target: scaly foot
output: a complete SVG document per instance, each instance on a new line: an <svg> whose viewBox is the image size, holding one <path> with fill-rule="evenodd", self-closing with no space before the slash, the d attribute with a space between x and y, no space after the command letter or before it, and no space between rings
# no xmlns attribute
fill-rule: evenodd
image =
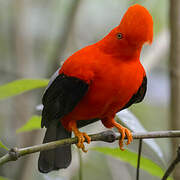
<svg viewBox="0 0 180 180"><path fill-rule="evenodd" d="M126 135L127 137L127 144L126 142L127 145L131 143L133 139L132 134L128 129L120 125L119 123L115 122L114 121L114 125L118 130L121 134L121 139L119 141L119 146L122 151L124 150L123 146L123 142Z"/></svg>
<svg viewBox="0 0 180 180"><path fill-rule="evenodd" d="M90 144L91 140L91 139L86 133L78 131L78 132L75 133L75 135L78 139L78 143L75 145L79 148L82 149L83 152L87 152L87 150L86 150L84 145L84 141L87 140L87 143Z"/></svg>
<svg viewBox="0 0 180 180"><path fill-rule="evenodd" d="M78 143L75 145L79 148L82 149L83 152L87 152L86 148L85 150L84 142L86 140L89 145L91 141L91 139L86 133L82 132L79 131L77 127L77 125L75 121L72 121L69 125L71 129L74 133L74 134L78 139Z"/></svg>

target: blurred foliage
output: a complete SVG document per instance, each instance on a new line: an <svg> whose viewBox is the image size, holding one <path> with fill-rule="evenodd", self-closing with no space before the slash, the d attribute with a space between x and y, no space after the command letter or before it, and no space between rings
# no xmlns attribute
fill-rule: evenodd
<svg viewBox="0 0 180 180"><path fill-rule="evenodd" d="M122 151L118 148L99 147L98 147L93 148L91 149L94 150L98 152L100 152L104 154L112 156L112 157L117 158L125 162L127 162L129 163L136 168L137 164L137 161L138 157L137 153L132 152L128 150L124 151ZM154 176L161 177L164 175L165 171L160 168L159 166L149 159L145 158L146 157L141 156L141 160L140 169L141 169L148 172L149 173ZM169 178L167 179L172 180L172 178Z"/></svg>
<svg viewBox="0 0 180 180"><path fill-rule="evenodd" d="M48 82L48 80L44 79L20 79L22 80L17 80L4 85L1 85L0 88L0 100L3 99L11 97L16 95L21 94L27 91L34 89L43 87L47 86Z"/></svg>
<svg viewBox="0 0 180 180"><path fill-rule="evenodd" d="M158 105L143 103L139 103L141 104L134 105L130 107L130 109L137 117L141 122L146 129L150 131L151 130L155 130L153 131L160 130L167 130L168 128L168 118L169 116L168 107L164 105L158 106Z"/></svg>
<svg viewBox="0 0 180 180"><path fill-rule="evenodd" d="M6 150L8 150L8 149L0 140L0 148L2 148Z"/></svg>
<svg viewBox="0 0 180 180"><path fill-rule="evenodd" d="M0 180L8 180L10 179L0 176Z"/></svg>
<svg viewBox="0 0 180 180"><path fill-rule="evenodd" d="M154 162L155 162L162 167L166 167L166 162L164 159L164 155L160 147L157 143L155 139L144 139L143 142L143 155L150 159ZM121 111L116 114L116 118L117 122L121 124L129 129L133 132L148 132L148 131L142 124L139 118L138 118L130 111L126 109L122 111ZM128 146L129 149L130 147L130 150L136 151L138 148L139 147L136 144Z"/></svg>
<svg viewBox="0 0 180 180"><path fill-rule="evenodd" d="M36 130L41 128L41 116L32 116L30 120L24 125L20 128L16 130L16 133L28 132L29 131Z"/></svg>
<svg viewBox="0 0 180 180"><path fill-rule="evenodd" d="M108 165L106 157L102 154L95 153L89 149L88 156L89 156L87 160L85 160L85 156L83 159L82 168L81 166L82 174L82 180L101 180L99 179L108 180L112 180L113 178L111 171ZM79 180L79 171L76 171L76 173L74 173L71 179L72 180Z"/></svg>
<svg viewBox="0 0 180 180"><path fill-rule="evenodd" d="M168 105L164 104L160 105L152 104L144 102L139 104L131 106L130 108L131 112L136 115L136 116L147 130L148 131L152 131L169 130L169 112ZM161 148L162 151L164 155L164 159L166 163L169 162L172 157L171 143L170 139L155 139L155 140Z"/></svg>

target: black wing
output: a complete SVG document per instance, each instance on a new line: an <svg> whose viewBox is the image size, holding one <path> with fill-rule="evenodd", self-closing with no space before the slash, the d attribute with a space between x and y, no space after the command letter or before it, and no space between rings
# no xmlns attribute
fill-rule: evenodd
<svg viewBox="0 0 180 180"><path fill-rule="evenodd" d="M45 143L53 141L71 137L71 132L69 132L64 128L60 122L60 118L72 111L73 109L86 93L88 90L88 84L82 80L74 77L70 77L63 74L58 75L57 71L51 80L45 92L43 97L42 102L44 106L42 116L41 127L45 126L47 128L43 143ZM56 149L45 151L40 152L38 163L38 167L39 171L43 173L47 173L53 170L56 170L68 167L71 162L71 145L64 145L66 146L56 148ZM81 123L77 126L82 126L86 124Z"/></svg>
<svg viewBox="0 0 180 180"><path fill-rule="evenodd" d="M129 101L129 102L120 110L125 109L131 106L132 104L141 102L143 100L146 93L147 87L147 78L148 77L144 76L142 83L138 90L132 97Z"/></svg>
<svg viewBox="0 0 180 180"><path fill-rule="evenodd" d="M53 120L61 118L67 114L72 111L77 104L82 98L86 93L88 90L89 85L84 81L75 77L71 77L64 74L59 74L50 85L45 92L43 97L42 102L44 106L42 114L42 119L41 124L42 128L43 126L48 127L49 123L52 123Z"/></svg>

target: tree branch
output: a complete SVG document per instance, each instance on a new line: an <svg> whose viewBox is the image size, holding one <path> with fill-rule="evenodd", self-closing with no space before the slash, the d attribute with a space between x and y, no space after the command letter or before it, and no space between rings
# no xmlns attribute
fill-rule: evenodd
<svg viewBox="0 0 180 180"><path fill-rule="evenodd" d="M177 156L174 160L170 165L166 171L162 179L162 180L166 180L172 172L177 164L180 162L180 144L177 151Z"/></svg>
<svg viewBox="0 0 180 180"><path fill-rule="evenodd" d="M17 149L19 148L13 148L6 154L2 157L0 159L0 165L2 165L10 161L15 161L22 156L23 156L37 152L42 151L53 149L60 146L68 145L72 144L76 144L78 141L77 137L73 137L75 138L70 138L56 141L48 143L37 145L29 147L23 148ZM161 131L147 132L137 133L133 133L133 139L141 139L160 138L171 138L180 137L180 130L178 131ZM121 138L121 134L117 133L113 132L115 131L108 130L97 134L88 135L91 137L91 141L101 141L111 143Z"/></svg>

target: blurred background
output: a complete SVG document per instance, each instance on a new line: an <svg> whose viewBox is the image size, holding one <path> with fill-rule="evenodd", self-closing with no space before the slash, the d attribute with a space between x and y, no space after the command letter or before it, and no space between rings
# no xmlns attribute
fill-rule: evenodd
<svg viewBox="0 0 180 180"><path fill-rule="evenodd" d="M180 98L178 94L180 89L179 80L179 69L178 56L180 59L180 36L178 31L178 27L180 22L180 1L176 0L133 0L129 1L125 0L55 0L51 1L47 0L38 0L34 1L30 0L0 0L0 83L3 84L21 78L49 78L56 70L63 61L74 52L85 46L93 43L99 40L103 37L113 28L120 23L121 18L129 6L133 4L138 3L147 8L153 16L154 24L154 40L152 46L144 46L141 56L141 60L147 72L148 80L148 89L146 97L143 103L133 106L130 109L138 118L145 128L149 131L176 129L180 128L178 103ZM5 100L0 102L0 137L3 142L10 147L24 147L42 143L44 130L39 130L28 133L16 134L16 129L20 128L36 111L35 106L41 103L42 94L44 89L38 89L11 99ZM77 149L73 147L73 160L71 166L67 169L45 175L40 174L37 169L37 163L38 153L24 157L17 161L9 163L0 168L0 175L8 178L12 180L48 180L52 179L73 180L78 179L79 166ZM86 180L91 179L96 180L100 179L107 180L111 179L115 180L122 179L131 180L135 179L135 169L129 165L118 160L92 151L89 151L85 156L83 153L83 176ZM178 142L176 141L172 144L170 140L166 139L155 140L159 145L163 153L167 167L174 157ZM88 133L100 132L103 128L99 122L88 127ZM141 179L153 179L148 173L142 172ZM176 179L180 178L177 170L176 175ZM0 157L4 152L0 150ZM113 146L118 146L116 141Z"/></svg>

